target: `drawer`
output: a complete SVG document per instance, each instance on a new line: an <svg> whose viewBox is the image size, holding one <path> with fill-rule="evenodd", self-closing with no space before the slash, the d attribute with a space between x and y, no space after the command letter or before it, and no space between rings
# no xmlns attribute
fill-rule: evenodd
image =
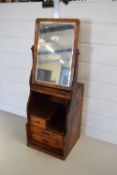
<svg viewBox="0 0 117 175"><path fill-rule="evenodd" d="M63 142L63 135L62 134L58 134L58 133L43 129L33 126L30 126L31 130L32 133L36 134L48 139L56 140L56 139L60 141L61 142Z"/></svg>
<svg viewBox="0 0 117 175"><path fill-rule="evenodd" d="M30 121L31 125L41 128L46 129L46 120L43 119L38 117L32 116L30 116Z"/></svg>
<svg viewBox="0 0 117 175"><path fill-rule="evenodd" d="M49 139L45 137L32 133L31 136L33 141L35 141L39 143L41 143L45 145L47 145L54 148L58 149L62 149L63 147L63 142L61 142L58 138L54 139Z"/></svg>

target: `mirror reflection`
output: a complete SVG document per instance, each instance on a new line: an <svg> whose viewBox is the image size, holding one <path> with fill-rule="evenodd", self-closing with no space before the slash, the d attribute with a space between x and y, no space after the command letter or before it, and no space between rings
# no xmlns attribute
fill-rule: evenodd
<svg viewBox="0 0 117 175"><path fill-rule="evenodd" d="M36 70L36 80L39 81L48 82L57 84L65 86L69 86L70 80L71 71L72 59L73 49L74 41L75 23L71 23L53 22L40 22L39 29L40 27L39 31L38 48Z"/></svg>

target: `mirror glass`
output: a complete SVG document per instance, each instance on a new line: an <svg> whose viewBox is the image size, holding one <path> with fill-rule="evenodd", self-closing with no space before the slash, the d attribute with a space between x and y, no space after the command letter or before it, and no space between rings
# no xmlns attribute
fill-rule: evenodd
<svg viewBox="0 0 117 175"><path fill-rule="evenodd" d="M70 84L71 67L72 63L72 59L74 42L75 26L77 24L73 23L55 22L40 22L39 27L39 32L38 37L39 35L38 42L37 54L36 73L36 77L35 77L37 81L46 82L52 83L64 86L69 86Z"/></svg>

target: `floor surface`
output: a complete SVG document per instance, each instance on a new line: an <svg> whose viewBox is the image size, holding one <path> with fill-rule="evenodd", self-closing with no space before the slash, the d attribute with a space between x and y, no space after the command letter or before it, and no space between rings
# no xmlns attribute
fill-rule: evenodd
<svg viewBox="0 0 117 175"><path fill-rule="evenodd" d="M37 151L26 146L26 138L25 127L26 119L19 117L15 115L0 111L0 175L57 175L117 175L117 145L114 145L99 141L92 139L87 137L81 136L79 140L71 152L66 160L64 161L58 159L41 152Z"/></svg>

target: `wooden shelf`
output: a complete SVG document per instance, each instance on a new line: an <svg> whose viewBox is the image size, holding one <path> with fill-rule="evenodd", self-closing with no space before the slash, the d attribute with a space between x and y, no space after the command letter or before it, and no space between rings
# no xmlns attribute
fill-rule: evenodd
<svg viewBox="0 0 117 175"><path fill-rule="evenodd" d="M62 90L64 91L60 91L58 90L53 88L49 88L41 86L33 85L32 83L31 88L31 90L37 92L45 94L50 95L57 97L59 97L63 99L69 100L71 97L72 95L73 94L66 91Z"/></svg>

